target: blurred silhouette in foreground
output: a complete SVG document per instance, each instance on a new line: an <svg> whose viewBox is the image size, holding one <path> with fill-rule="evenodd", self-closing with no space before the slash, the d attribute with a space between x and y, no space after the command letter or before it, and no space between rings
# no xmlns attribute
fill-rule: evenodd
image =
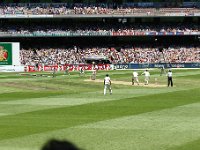
<svg viewBox="0 0 200 150"><path fill-rule="evenodd" d="M65 140L60 140L52 139L50 140L46 143L44 145L41 150L82 150L77 147L77 146L70 142Z"/></svg>

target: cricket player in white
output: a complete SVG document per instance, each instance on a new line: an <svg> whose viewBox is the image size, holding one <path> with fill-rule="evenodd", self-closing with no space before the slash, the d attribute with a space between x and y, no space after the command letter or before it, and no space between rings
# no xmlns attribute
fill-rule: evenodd
<svg viewBox="0 0 200 150"><path fill-rule="evenodd" d="M91 80L95 80L96 79L96 75L97 71L95 70L93 70L92 73Z"/></svg>
<svg viewBox="0 0 200 150"><path fill-rule="evenodd" d="M146 71L144 72L140 75L145 75L145 83L146 81L145 85L148 85L150 77L150 74L148 70L144 70Z"/></svg>
<svg viewBox="0 0 200 150"><path fill-rule="evenodd" d="M134 84L135 81L139 86L138 73L135 71L133 71L132 84L133 86Z"/></svg>
<svg viewBox="0 0 200 150"><path fill-rule="evenodd" d="M106 77L104 79L104 95L106 95L106 90L109 89L110 95L112 94L111 83L111 82L110 78L108 74L106 74Z"/></svg>

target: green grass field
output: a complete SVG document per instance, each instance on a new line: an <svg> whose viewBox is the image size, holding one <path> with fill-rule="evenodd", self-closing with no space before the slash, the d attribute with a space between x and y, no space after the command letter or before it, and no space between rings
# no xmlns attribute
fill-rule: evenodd
<svg viewBox="0 0 200 150"><path fill-rule="evenodd" d="M103 96L103 83L90 82L83 81L89 78L91 72L86 72L85 77L79 77L78 72L72 72L70 76L63 76L63 73L57 74L56 78L46 77L23 76L15 73L0 73L0 150L39 150L44 143L51 138L64 139L70 140L78 146L86 150L200 150L200 69L194 70L173 70L174 87L164 87L134 86L128 85L112 84L113 94ZM115 71L98 71L97 78L102 80L107 72L113 81L116 80L130 82L131 80L132 71L128 70ZM156 78L159 85L167 85L167 77L159 75L160 71L156 69L151 71L151 76L150 83L154 83ZM140 82L143 82L144 77L140 76ZM140 75L143 72L139 71Z"/></svg>

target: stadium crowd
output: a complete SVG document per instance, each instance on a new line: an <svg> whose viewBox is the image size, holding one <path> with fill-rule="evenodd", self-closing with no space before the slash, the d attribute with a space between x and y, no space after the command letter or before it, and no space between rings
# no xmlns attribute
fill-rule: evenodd
<svg viewBox="0 0 200 150"><path fill-rule="evenodd" d="M124 5L103 4L104 3L96 4L90 4L78 3L71 5L73 4L66 4L62 3L64 4L55 4L47 5L43 4L31 5L24 5L23 7L23 4L19 5L7 5L9 4L0 5L0 15L69 15L86 14L90 15L101 14L108 14L106 15L113 14L129 14L136 15L140 14L145 15L154 15L157 13L164 13L162 14L169 13L185 13L185 15L192 15L196 12L199 12L199 9L194 7L190 8L166 8L156 9L155 6L151 6L145 5L144 6L140 5L134 5L130 3L122 4Z"/></svg>
<svg viewBox="0 0 200 150"><path fill-rule="evenodd" d="M106 57L110 62L114 64L121 63L157 63L162 62L181 63L196 62L200 62L200 47L177 47L177 46L166 48L163 49L163 53L159 52L158 48L144 47L133 47L116 49L116 48L97 47L93 48L79 48L75 46L76 47L65 49L58 49L60 48L55 49L51 48L47 49L24 49L20 50L21 64L26 65L34 65L37 63L43 65L55 65L74 64L78 64L85 63L85 58L88 57ZM164 53L164 58L163 56Z"/></svg>
<svg viewBox="0 0 200 150"><path fill-rule="evenodd" d="M198 24L190 23L169 23L171 24L165 23L156 24L154 23L120 23L122 22L116 23L97 23L91 22L93 23L81 23L77 24L75 23L51 24L47 24L39 25L36 23L32 23L28 25L15 23L14 25L7 25L6 23L1 25L0 28L0 32L6 34L18 35L19 34L23 35L30 34L67 34L65 35L72 34L77 34L81 35L93 33L100 34L110 34L110 35L115 32L116 33L124 33L145 32L195 32L200 32L200 27Z"/></svg>

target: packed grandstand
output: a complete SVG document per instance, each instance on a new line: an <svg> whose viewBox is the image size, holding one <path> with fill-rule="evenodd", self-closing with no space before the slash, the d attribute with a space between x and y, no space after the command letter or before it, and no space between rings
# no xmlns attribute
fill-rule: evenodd
<svg viewBox="0 0 200 150"><path fill-rule="evenodd" d="M127 64L132 63L136 64L149 63L200 63L200 17L200 2L196 1L177 1L176 3L172 1L159 2L159 1L142 2L122 1L117 2L97 1L93 1L89 3L84 3L84 1L73 1L65 3L66 1L42 3L38 1L26 3L16 3L14 0L11 4L4 1L0 4L0 38L2 42L20 42L21 46L20 57L21 64L26 66L45 65L87 64L92 62L88 59L100 60L96 63L123 64Z"/></svg>
<svg viewBox="0 0 200 150"><path fill-rule="evenodd" d="M191 2L189 3L182 3L178 1L174 4L174 2L167 1L165 2L153 2L153 1L143 3L139 2L127 2L113 1L115 2L108 1L110 2L103 1L99 3L97 2L90 2L86 1L86 2L81 1L73 3L67 2L66 0L66 3L39 3L35 4L29 3L12 3L10 4L6 3L2 3L0 6L0 14L3 15L11 15L15 14L22 15L69 15L80 14L84 15L89 14L124 14L139 15L137 14L146 15L153 15L161 13L176 13L178 12L185 13L185 15L193 15L198 12L199 12L199 5L200 4ZM169 5L172 4L174 5Z"/></svg>
<svg viewBox="0 0 200 150"><path fill-rule="evenodd" d="M82 23L80 22L79 24L66 22L65 24L49 24L49 22L41 24L38 24L38 22L33 22L30 24L22 24L17 22L13 25L9 25L8 23L2 23L1 27L0 28L0 33L3 35L17 36L39 35L43 35L45 36L50 34L55 35L63 36L76 35L84 36L91 35L105 35L109 36L117 34L124 35L135 35L141 33L145 34L149 33L153 33L157 34L162 33L169 33L174 34L184 32L182 33L193 34L199 34L200 30L200 26L196 24L186 22L174 23L164 23L156 24L152 22L153 23L133 23L135 24L117 22L106 24L108 23L96 22L92 22Z"/></svg>
<svg viewBox="0 0 200 150"><path fill-rule="evenodd" d="M57 65L74 64L78 64L87 63L86 59L91 56L95 57L95 56L99 57L101 56L107 58L112 64L125 63L154 63L165 62L162 52L161 52L156 48L143 47L121 48L119 52L114 48L99 47L95 47L93 48L80 48L82 49L76 48L62 49L58 48L56 49L52 48L46 49L22 49L20 53L21 59L21 63L24 65L35 65L35 63L39 63L41 65L45 64L46 65ZM175 46L177 47L170 47L164 50L163 52L167 59L167 62L176 63L183 63L200 62L200 47L179 47Z"/></svg>
<svg viewBox="0 0 200 150"><path fill-rule="evenodd" d="M126 4L128 5L117 6L114 8L116 6L103 4L99 5L92 5L78 4L71 6L69 6L65 4L59 6L58 4L54 6L52 6L38 5L30 7L31 6L20 6L16 5L10 6L1 6L0 10L0 14L3 15L11 15L15 14L20 15L72 15L83 14L81 15L90 14L88 15L97 14L107 14L105 15L112 14L124 14L129 15L127 14L136 15L148 15L152 16L159 13L164 13L162 14L169 13L175 13L179 12L183 13L187 16L190 15L194 15L195 13L199 13L199 9L197 8L165 8L159 9L151 8L135 7L134 5Z"/></svg>

